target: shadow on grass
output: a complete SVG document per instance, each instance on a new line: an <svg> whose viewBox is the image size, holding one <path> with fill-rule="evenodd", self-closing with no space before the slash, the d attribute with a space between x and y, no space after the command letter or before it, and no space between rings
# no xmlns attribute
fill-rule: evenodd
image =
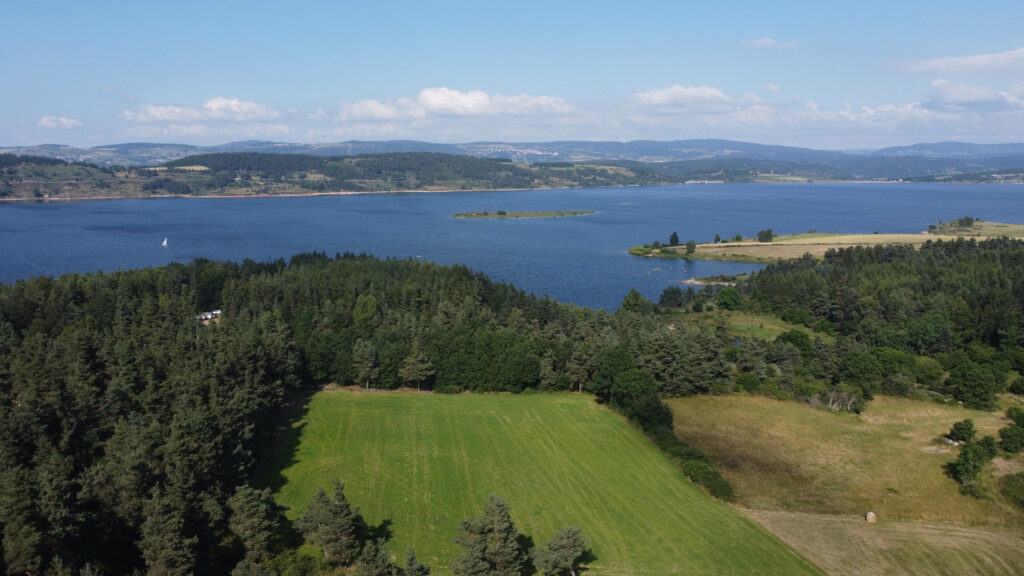
<svg viewBox="0 0 1024 576"><path fill-rule="evenodd" d="M588 546L577 560L576 575L582 574L588 571L587 565L597 560L597 556L592 551Z"/></svg>
<svg viewBox="0 0 1024 576"><path fill-rule="evenodd" d="M381 523L375 526L367 524L364 529L365 533L365 541L375 541L379 540L390 541L393 536L391 528L394 522L390 519L384 519Z"/></svg>
<svg viewBox="0 0 1024 576"><path fill-rule="evenodd" d="M312 396L319 391L319 387L308 387L297 391L289 398L282 410L276 426L275 436L259 454L258 463L252 474L252 486L260 488L269 488L276 493L285 485L286 479L281 473L297 462L296 451L305 423L301 422L307 416Z"/></svg>
<svg viewBox="0 0 1024 576"><path fill-rule="evenodd" d="M538 571L533 561L533 555L535 544L533 539L531 536L519 533L516 538L516 541L520 548L522 550L527 552L524 564L521 573L523 575L531 575L538 574Z"/></svg>

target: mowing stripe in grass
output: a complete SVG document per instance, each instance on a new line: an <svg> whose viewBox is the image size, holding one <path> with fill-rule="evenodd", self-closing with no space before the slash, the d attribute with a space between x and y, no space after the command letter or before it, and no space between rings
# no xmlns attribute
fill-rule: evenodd
<svg viewBox="0 0 1024 576"><path fill-rule="evenodd" d="M504 497L520 530L542 545L562 526L581 525L597 558L590 566L591 575L733 574L821 574L813 565L730 507L705 495L682 475L639 431L589 398L573 395L468 395L448 396L410 393L325 392L312 397L292 464L280 472L287 480L276 496L293 518L301 515L318 484L327 487L335 476L346 483L346 493L372 526L390 520L392 550L400 555L407 545L415 545L418 555L443 575L460 550L452 541L461 520L478 513L483 500L492 492Z"/></svg>

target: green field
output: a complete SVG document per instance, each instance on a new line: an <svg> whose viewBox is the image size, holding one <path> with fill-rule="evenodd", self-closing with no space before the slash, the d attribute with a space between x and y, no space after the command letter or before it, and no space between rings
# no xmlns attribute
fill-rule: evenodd
<svg viewBox="0 0 1024 576"><path fill-rule="evenodd" d="M478 514L484 499L493 492L506 498L519 530L543 545L560 527L581 525L595 555L587 574L599 575L732 574L820 574L819 570L730 506L710 498L687 480L640 432L588 397L572 395L457 395L332 391L315 394L295 431L293 447L285 447L278 455L283 465L277 497L293 519L301 514L319 484L327 487L334 477L346 482L346 494L362 511L371 527L386 524L392 533L391 549L399 554L410 544L438 573L445 574L460 550L452 541L460 520Z"/></svg>
<svg viewBox="0 0 1024 576"><path fill-rule="evenodd" d="M685 314L677 313L670 313L666 315L673 320L683 322L692 327L701 327L714 328L720 323L725 326L729 334L735 337L746 337L767 340L773 340L784 333L794 330L804 332L812 339L821 338L823 342L831 344L835 341L834 337L824 333L816 332L802 325L791 323L774 316L747 312L720 309L710 312Z"/></svg>

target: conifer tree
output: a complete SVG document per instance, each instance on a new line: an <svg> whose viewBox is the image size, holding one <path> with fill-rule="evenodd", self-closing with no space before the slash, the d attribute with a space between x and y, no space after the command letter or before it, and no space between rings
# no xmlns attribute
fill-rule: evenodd
<svg viewBox="0 0 1024 576"><path fill-rule="evenodd" d="M544 547L537 549L534 559L537 568L543 576L562 576L567 573L573 576L577 576L577 563L586 551L587 543L583 537L581 529L577 527L568 527L559 531Z"/></svg>
<svg viewBox="0 0 1024 576"><path fill-rule="evenodd" d="M382 538L375 541L368 541L364 546L355 567L355 576L394 576L398 574L398 568L391 560L391 552L384 539Z"/></svg>
<svg viewBox="0 0 1024 576"><path fill-rule="evenodd" d="M433 376L435 372L433 367L426 355L421 349L418 342L414 342L411 352L405 359L402 366L399 370L399 376L406 385L415 385L419 391L423 384Z"/></svg>
<svg viewBox="0 0 1024 576"><path fill-rule="evenodd" d="M363 386L368 389L372 380L376 379L379 373L379 369L376 352L372 344L360 338L356 342L353 349L352 357L357 373L357 380L365 385Z"/></svg>
<svg viewBox="0 0 1024 576"><path fill-rule="evenodd" d="M176 501L173 496L158 487L145 506L145 520L141 527L141 539L138 544L150 575L155 576L187 576L195 573L196 547L199 539L195 536L185 536L185 515L181 508L181 503Z"/></svg>
<svg viewBox="0 0 1024 576"><path fill-rule="evenodd" d="M281 508L273 501L270 489L257 490L244 483L227 502L230 509L229 528L239 539L245 549L246 558L256 561L266 560L274 554L273 541L274 534L282 522Z"/></svg>
<svg viewBox="0 0 1024 576"><path fill-rule="evenodd" d="M512 522L507 504L499 496L491 495L485 503L481 516L463 521L460 527L460 533L454 540L464 548L464 552L452 567L457 576L475 576L479 575L498 576L520 576L525 560L525 555L518 541L519 533Z"/></svg>
<svg viewBox="0 0 1024 576"><path fill-rule="evenodd" d="M356 558L359 551L357 536L362 520L358 509L351 506L344 494L344 484L335 479L334 484L334 498L328 498L322 487L318 487L317 493L309 504L306 513L296 522L296 526L306 540L320 546L324 554L324 561L331 565L349 566Z"/></svg>
<svg viewBox="0 0 1024 576"><path fill-rule="evenodd" d="M430 576L431 572L429 567L420 563L415 554L415 550L411 547L406 550L405 561L405 569L401 572L403 576Z"/></svg>

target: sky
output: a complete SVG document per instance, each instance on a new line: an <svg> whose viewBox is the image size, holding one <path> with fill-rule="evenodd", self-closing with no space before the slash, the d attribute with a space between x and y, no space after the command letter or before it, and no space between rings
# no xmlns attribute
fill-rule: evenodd
<svg viewBox="0 0 1024 576"><path fill-rule="evenodd" d="M86 147L125 142L169 142L207 145L254 139L305 143L405 139L437 142L591 140L625 141L718 138L826 149L850 150L951 140L987 143L1024 142L1024 1L969 2L900 0L847 2L604 1L320 1L176 2L14 0L0 4L0 147L55 143Z"/></svg>

